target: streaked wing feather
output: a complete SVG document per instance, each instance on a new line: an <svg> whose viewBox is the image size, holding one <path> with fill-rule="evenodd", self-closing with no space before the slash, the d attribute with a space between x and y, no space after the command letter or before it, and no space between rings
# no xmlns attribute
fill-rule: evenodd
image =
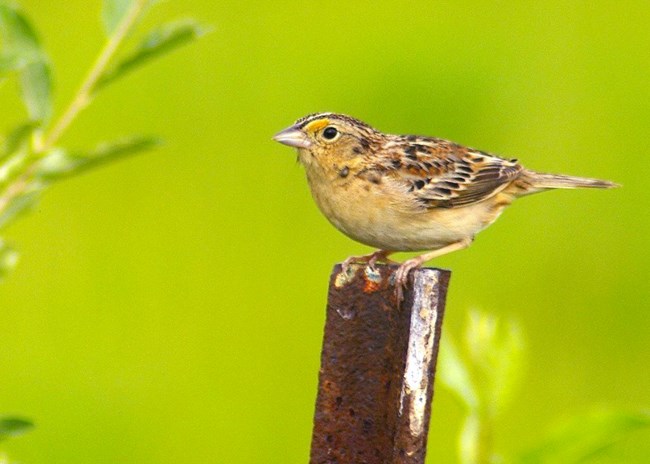
<svg viewBox="0 0 650 464"><path fill-rule="evenodd" d="M468 148L440 139L409 136L396 138L384 152L387 158L380 163L388 168L394 180L403 184L412 192L416 199L427 207L455 207L469 205L486 199L503 189L524 170L515 160L506 160L493 155Z"/></svg>

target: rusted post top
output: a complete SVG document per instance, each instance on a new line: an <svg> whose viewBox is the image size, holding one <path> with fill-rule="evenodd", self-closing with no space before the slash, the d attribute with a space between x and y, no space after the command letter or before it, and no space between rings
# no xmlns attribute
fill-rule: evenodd
<svg viewBox="0 0 650 464"><path fill-rule="evenodd" d="M351 266L346 275L337 264L331 276L313 433L310 464L424 464L435 369L447 288L451 272L437 269L418 269L412 272L402 305L397 305L393 275L398 266L378 265L375 271L362 265Z"/></svg>

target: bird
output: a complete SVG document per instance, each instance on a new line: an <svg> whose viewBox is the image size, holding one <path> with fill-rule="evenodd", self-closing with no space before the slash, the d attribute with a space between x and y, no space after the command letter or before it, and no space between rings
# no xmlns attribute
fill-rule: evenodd
<svg viewBox="0 0 650 464"><path fill-rule="evenodd" d="M616 183L605 180L538 172L523 167L517 159L505 158L440 138L414 135L395 135L383 133L362 121L344 114L323 112L306 115L272 137L275 141L297 149L299 163L303 165L313 198L322 213L337 229L354 240L377 249L372 254L348 257L343 263L344 272L353 263L367 264L373 269L378 262L400 265L394 274L398 301L402 298L410 271L439 256L469 247L478 233L493 223L516 198L535 193L555 189L596 188L607 189L617 187ZM422 253L399 264L389 258L393 253L406 251Z"/></svg>

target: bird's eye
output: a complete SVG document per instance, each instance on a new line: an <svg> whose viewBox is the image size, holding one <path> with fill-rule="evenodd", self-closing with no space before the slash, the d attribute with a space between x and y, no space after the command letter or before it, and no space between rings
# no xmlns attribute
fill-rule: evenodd
<svg viewBox="0 0 650 464"><path fill-rule="evenodd" d="M338 135L338 131L335 127L329 126L324 129L323 133L323 137L328 140L332 140Z"/></svg>

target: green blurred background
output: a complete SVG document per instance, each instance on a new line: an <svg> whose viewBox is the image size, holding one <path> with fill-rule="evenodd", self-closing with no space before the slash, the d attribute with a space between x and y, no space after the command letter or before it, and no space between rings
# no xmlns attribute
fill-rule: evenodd
<svg viewBox="0 0 650 464"><path fill-rule="evenodd" d="M510 453L535 443L549 422L601 404L632 409L650 405L649 216L650 5L647 1L547 2L249 2L165 1L147 18L146 25L188 14L214 27L210 35L110 87L75 123L62 142L79 148L131 133L158 133L167 141L163 148L56 185L33 213L14 224L5 235L23 254L17 270L0 288L0 411L34 418L37 429L2 446L11 459L26 463L280 463L307 462L328 278L333 263L370 250L340 235L316 210L294 152L270 140L272 135L306 113L327 110L352 114L387 132L435 135L521 160L532 169L614 179L625 186L617 191L554 192L519 200L467 250L440 259L434 264L454 270L444 330L458 334L469 309L476 307L519 320L527 333L529 365L519 397L494 430L497 448ZM100 2L22 0L56 66L58 111L69 99L104 41L99 18ZM439 388L435 397L428 462L453 462L462 411L449 392ZM0 128L8 128L23 118L12 84L1 88Z"/></svg>

